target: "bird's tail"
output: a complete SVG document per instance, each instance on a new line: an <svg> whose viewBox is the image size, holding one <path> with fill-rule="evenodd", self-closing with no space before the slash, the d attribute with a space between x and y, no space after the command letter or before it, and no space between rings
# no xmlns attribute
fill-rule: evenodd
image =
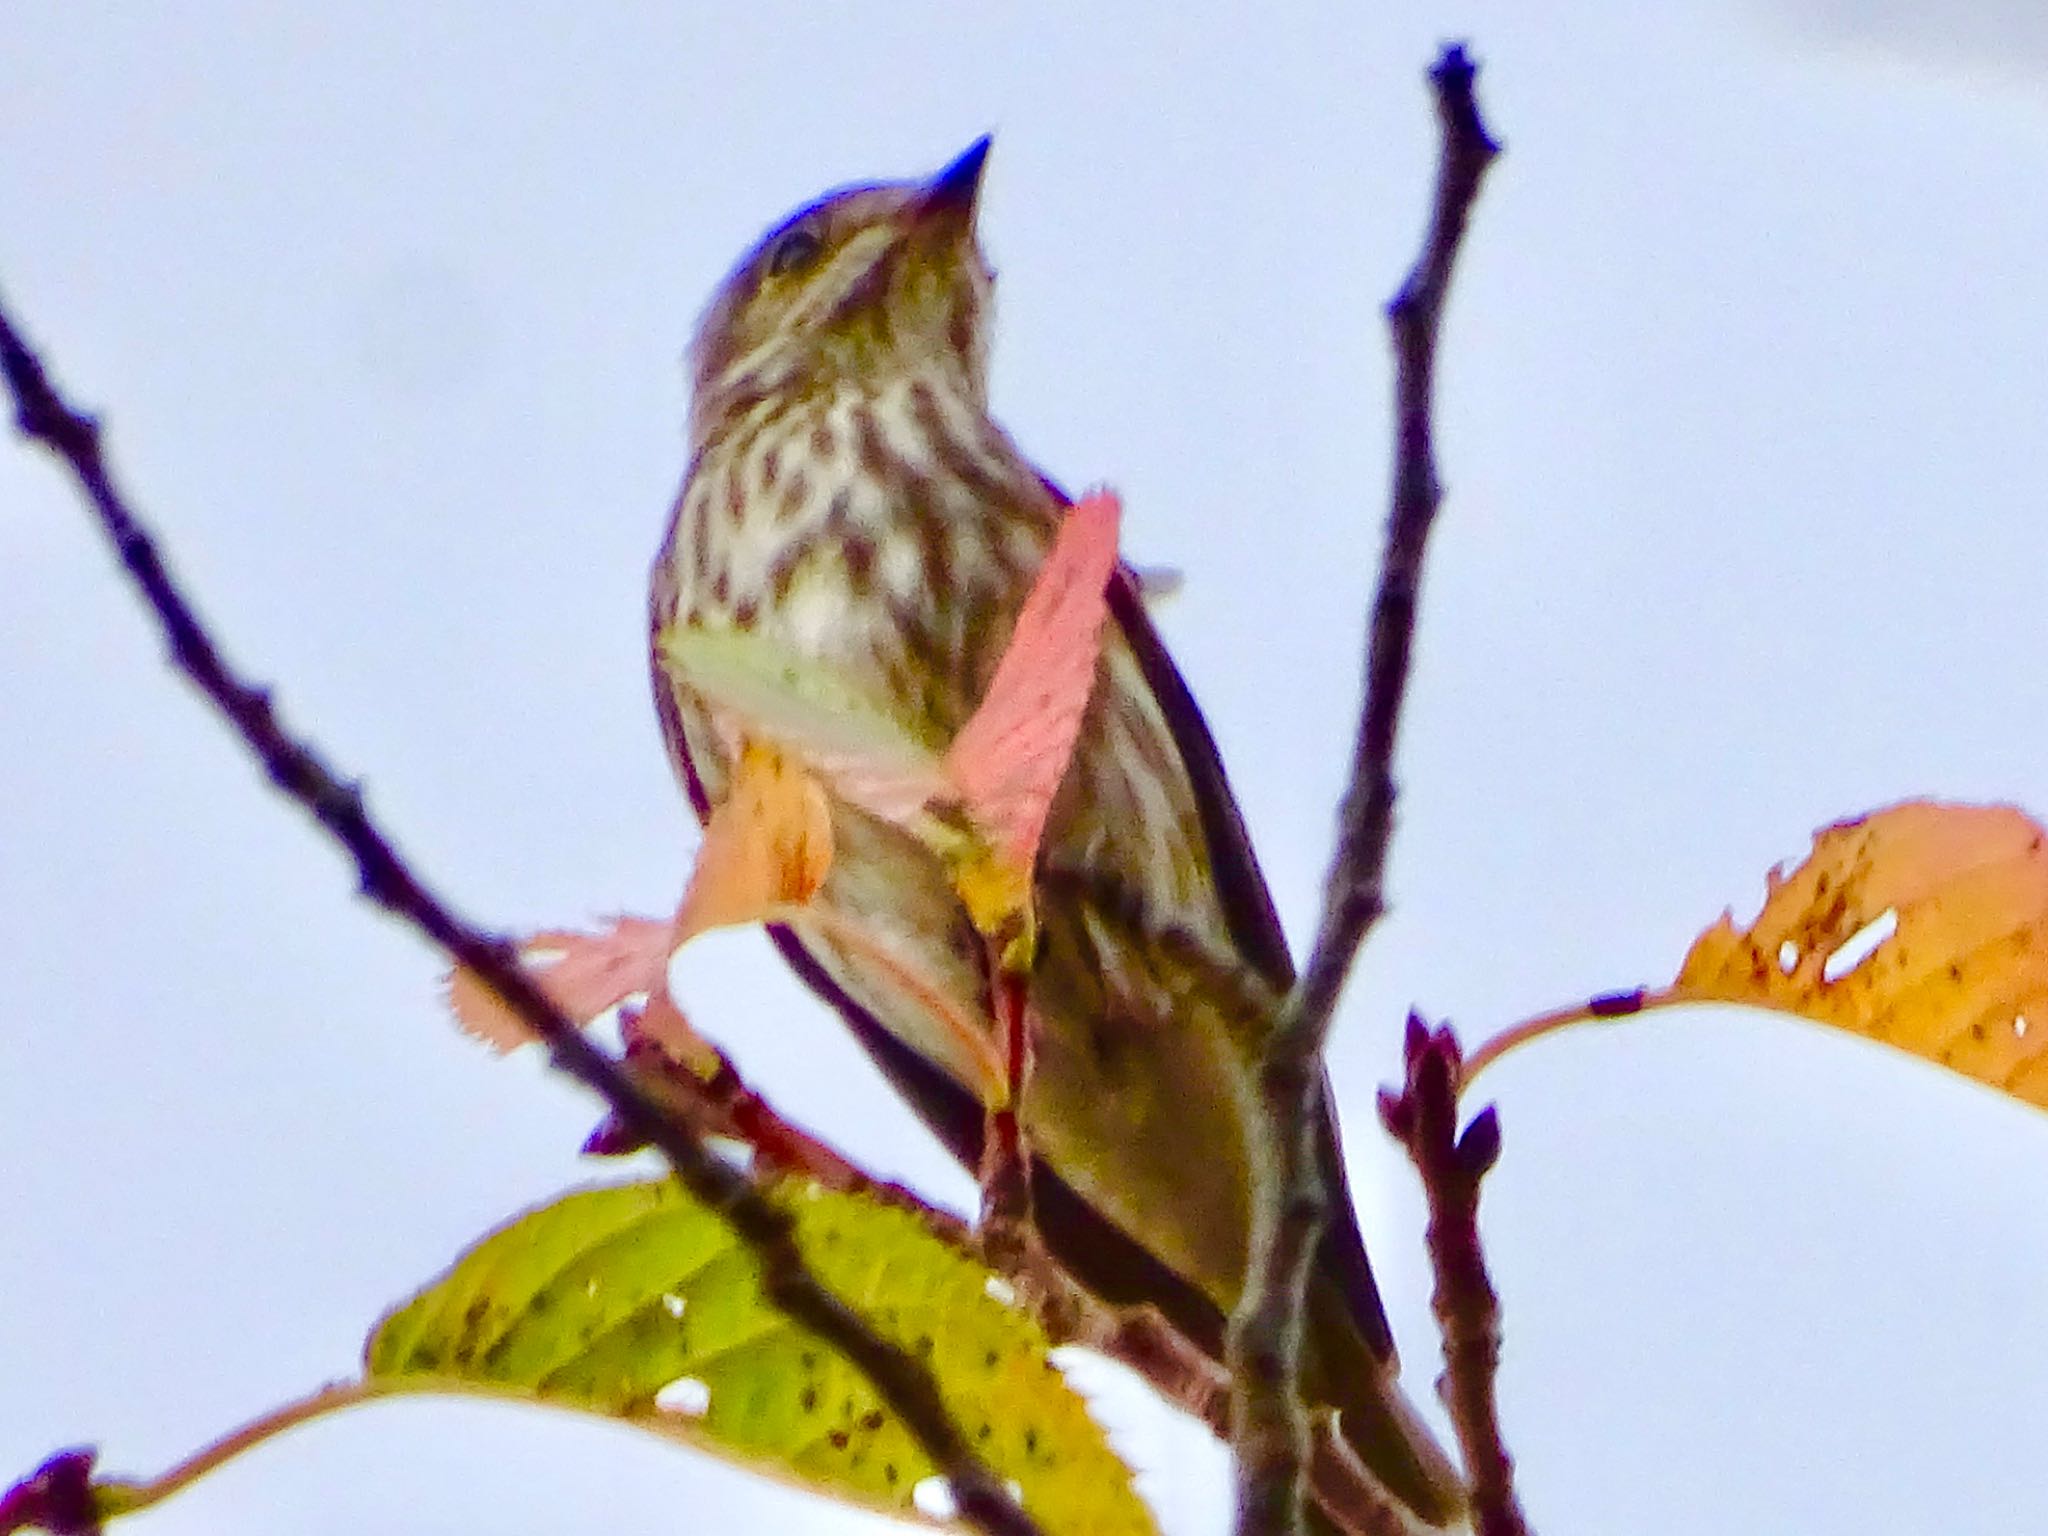
<svg viewBox="0 0 2048 1536"><path fill-rule="evenodd" d="M1313 1275L1309 1289L1303 1388L1307 1402L1335 1409L1335 1433L1320 1432L1311 1465L1310 1487L1323 1518L1311 1522L1325 1532L1383 1531L1384 1519L1367 1524L1347 1515L1361 1503L1396 1503L1405 1513L1414 1532L1452 1532L1467 1529L1468 1494L1465 1480L1400 1387L1397 1363L1377 1352L1359 1330L1351 1300L1326 1272ZM1373 1499L1370 1484L1378 1484L1378 1499Z"/></svg>

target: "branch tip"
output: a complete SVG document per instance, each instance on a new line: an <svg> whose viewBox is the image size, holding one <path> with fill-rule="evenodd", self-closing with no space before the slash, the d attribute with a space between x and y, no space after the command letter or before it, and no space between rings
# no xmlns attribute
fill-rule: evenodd
<svg viewBox="0 0 2048 1536"><path fill-rule="evenodd" d="M1473 90L1476 68L1461 43L1446 44L1429 74L1441 130L1441 149L1429 219L1419 255L1386 307L1395 362L1391 506L1368 628L1363 697L1318 928L1309 954L1270 1031L1259 1076L1261 1122L1253 1139L1254 1233L1246 1287L1231 1320L1229 1352L1234 1378L1233 1415L1240 1536L1292 1536L1304 1528L1300 1499L1304 1449L1311 1439L1298 1387L1305 1288L1322 1224L1314 1205L1299 1197L1321 1183L1318 1119L1325 1111L1319 1067L1335 1010L1357 952L1385 909L1385 870L1393 829L1395 740L1408 685L1425 548L1442 496L1433 447L1434 375L1440 322L1455 260L1486 168L1499 149L1483 124ZM1459 1067L1454 1041L1431 1052L1428 1026L1412 1015L1406 1031L1409 1089L1426 1060L1435 1062L1436 1096L1455 1098ZM1413 1091L1380 1099L1381 1116L1404 1144L1419 1143L1431 1134L1422 1100ZM1247 1357L1256 1340L1279 1340L1278 1371L1254 1372ZM1455 1105L1439 1118L1453 1124Z"/></svg>
<svg viewBox="0 0 2048 1536"><path fill-rule="evenodd" d="M0 1534L33 1529L47 1532L51 1536L97 1536L102 1527L92 1482L97 1453L92 1447L79 1447L57 1452L0 1497Z"/></svg>

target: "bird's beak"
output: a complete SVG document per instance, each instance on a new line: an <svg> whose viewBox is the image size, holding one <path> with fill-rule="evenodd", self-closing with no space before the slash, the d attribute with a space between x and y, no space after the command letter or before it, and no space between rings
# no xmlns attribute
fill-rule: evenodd
<svg viewBox="0 0 2048 1536"><path fill-rule="evenodd" d="M926 186L916 205L916 216L919 224L965 232L973 227L984 167L991 143L990 136L984 134L934 177Z"/></svg>

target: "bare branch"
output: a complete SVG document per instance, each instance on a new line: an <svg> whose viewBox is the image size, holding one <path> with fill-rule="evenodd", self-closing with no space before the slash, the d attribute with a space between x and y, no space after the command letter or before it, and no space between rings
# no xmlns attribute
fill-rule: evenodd
<svg viewBox="0 0 2048 1536"><path fill-rule="evenodd" d="M1458 1106L1465 1070L1459 1045L1450 1029L1432 1030L1411 1013L1405 1037L1403 1089L1382 1091L1379 1106L1385 1128L1404 1146L1422 1179L1429 1211L1426 1239L1435 1277L1433 1305L1444 1343L1445 1372L1439 1388L1451 1416L1470 1479L1476 1536L1529 1536L1513 1487L1513 1465L1500 1433L1495 1386L1500 1350L1499 1305L1484 1260L1476 1225L1481 1180L1498 1159L1501 1142L1497 1115L1488 1105L1458 1134Z"/></svg>
<svg viewBox="0 0 2048 1536"><path fill-rule="evenodd" d="M669 1114L685 1119L700 1136L724 1136L749 1145L758 1166L810 1179L827 1189L892 1206L914 1216L933 1236L963 1252L973 1251L973 1235L966 1222L900 1184L877 1179L818 1136L788 1121L744 1079L728 1056L709 1040L699 1043L716 1061L709 1076L670 1055L663 1043L643 1028L639 1014L628 1010L622 1018L623 1070ZM645 1142L610 1115L586 1138L581 1151L590 1156L625 1156L643 1149Z"/></svg>
<svg viewBox="0 0 2048 1536"><path fill-rule="evenodd" d="M1036 1536L1037 1526L970 1449L945 1407L933 1376L918 1359L882 1338L810 1273L794 1240L792 1222L745 1173L711 1153L688 1120L668 1113L545 996L503 938L470 926L426 887L367 813L358 785L337 775L314 749L281 727L270 694L234 673L164 565L153 540L113 484L103 454L98 423L65 402L4 311L0 311L0 360L25 436L48 447L70 470L166 635L174 665L196 684L262 763L276 787L307 811L352 857L363 896L421 933L458 964L475 973L548 1047L553 1065L601 1096L620 1125L661 1151L690 1192L717 1212L758 1259L766 1294L789 1316L847 1356L862 1370L948 1480L961 1517L992 1536Z"/></svg>
<svg viewBox="0 0 2048 1536"><path fill-rule="evenodd" d="M1384 909L1383 882L1395 794L1391 759L1409 672L1423 555L1441 496L1432 440L1434 367L1439 329L1454 262L1484 173L1498 150L1480 116L1472 90L1476 68L1460 45L1449 45L1430 72L1443 135L1434 206L1422 253L1387 309L1397 367L1392 505L1368 637L1365 686L1351 770L1339 813L1339 833L1314 946L1268 1043L1259 1083L1267 1127L1258 1172L1253 1255L1246 1291L1232 1320L1230 1344L1238 1473L1238 1530L1245 1536L1300 1532L1302 1475L1309 1451L1308 1427L1297 1389L1305 1280L1326 1213L1316 1154L1322 1055L1334 1010L1359 946Z"/></svg>

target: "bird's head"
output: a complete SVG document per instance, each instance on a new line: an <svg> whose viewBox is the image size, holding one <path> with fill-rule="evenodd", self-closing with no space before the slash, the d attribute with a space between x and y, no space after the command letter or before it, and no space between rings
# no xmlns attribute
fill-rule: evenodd
<svg viewBox="0 0 2048 1536"><path fill-rule="evenodd" d="M693 378L692 437L700 444L720 421L733 419L761 400L800 396L845 385L877 388L906 373L948 372L953 386L984 399L992 276L975 237L976 208L989 141L985 135L930 180L855 186L833 192L794 213L764 236L727 276L699 323L690 354Z"/></svg>

